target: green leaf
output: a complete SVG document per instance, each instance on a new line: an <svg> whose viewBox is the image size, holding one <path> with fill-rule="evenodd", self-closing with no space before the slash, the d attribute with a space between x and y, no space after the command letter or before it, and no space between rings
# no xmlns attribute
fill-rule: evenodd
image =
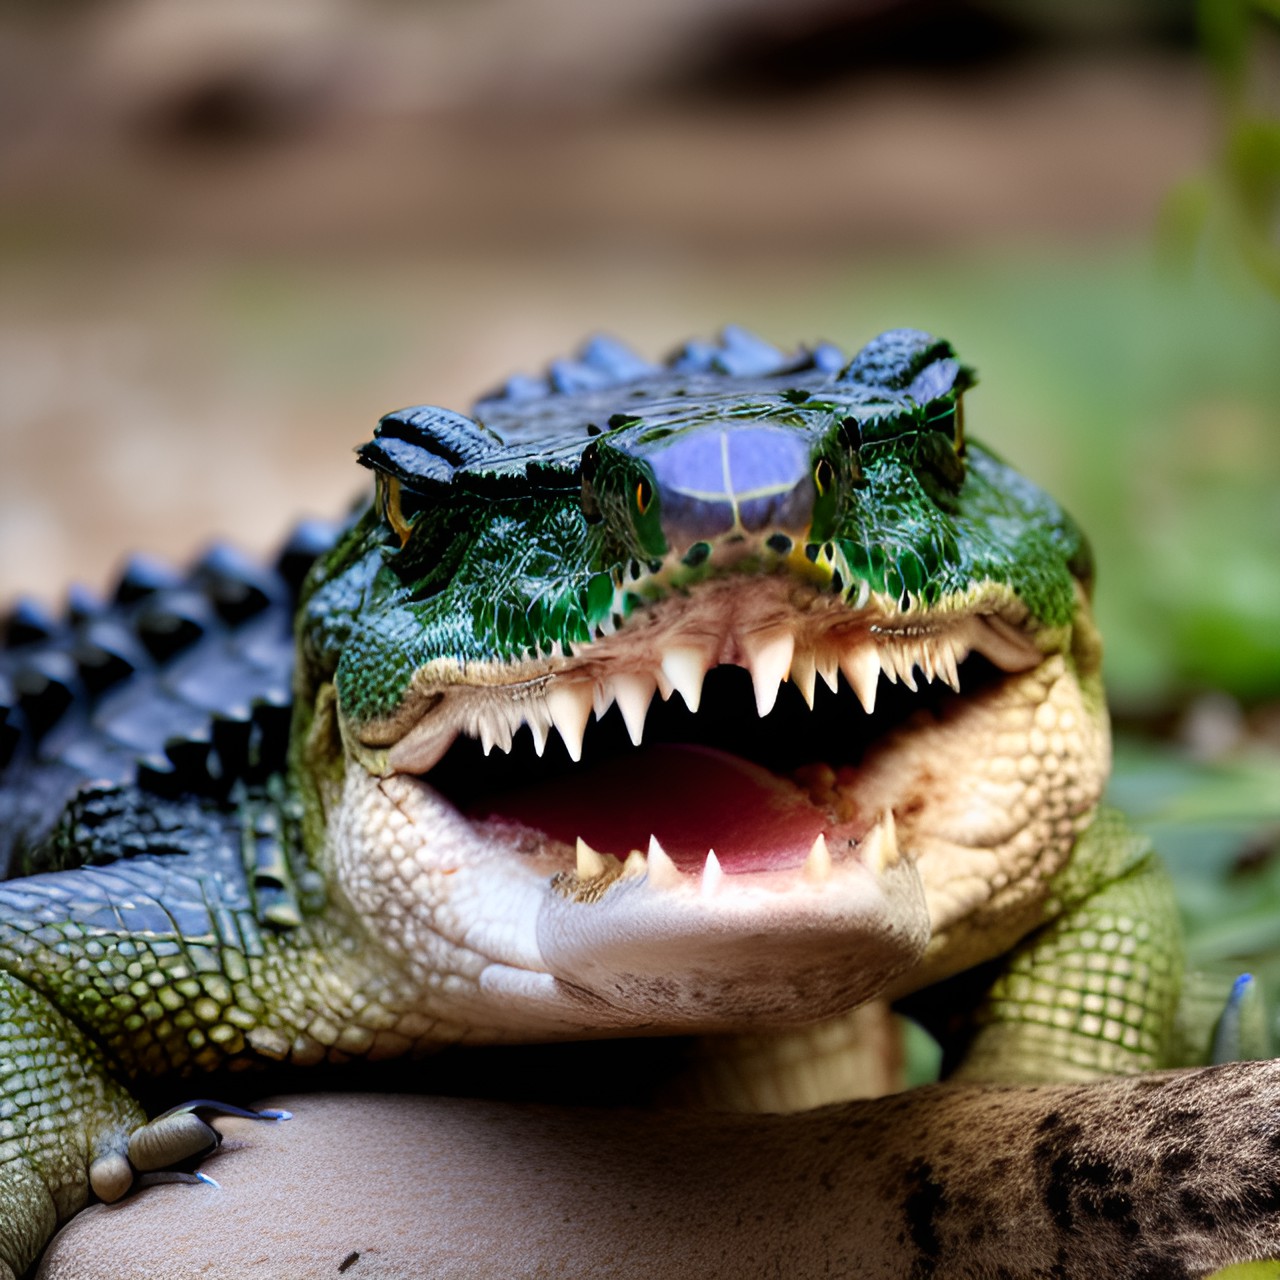
<svg viewBox="0 0 1280 1280"><path fill-rule="evenodd" d="M1200 0L1197 9L1197 22L1202 46L1218 74L1234 87L1243 74L1248 50L1250 18L1248 4L1243 0Z"/></svg>
<svg viewBox="0 0 1280 1280"><path fill-rule="evenodd" d="M1166 196L1159 213L1157 227L1157 246L1161 258L1168 266L1183 270L1191 265L1208 222L1212 199L1212 187L1204 177L1181 182Z"/></svg>
<svg viewBox="0 0 1280 1280"><path fill-rule="evenodd" d="M1268 1261L1248 1262L1232 1265L1211 1274L1206 1280L1280 1280L1280 1260L1270 1260Z"/></svg>

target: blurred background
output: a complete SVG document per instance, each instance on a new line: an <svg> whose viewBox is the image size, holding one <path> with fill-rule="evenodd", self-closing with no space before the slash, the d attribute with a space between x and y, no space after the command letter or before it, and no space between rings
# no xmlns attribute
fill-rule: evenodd
<svg viewBox="0 0 1280 1280"><path fill-rule="evenodd" d="M338 514L364 486L351 454L382 411L423 400L464 408L474 395L607 329L652 356L734 320L785 346L827 338L852 349L886 326L913 325L947 334L983 379L967 405L971 429L1060 496L1094 537L1100 568L1098 598L1121 737L1117 795L1162 834L1196 832L1188 857L1244 867L1247 898L1280 920L1280 132L1280 7L1275 0L651 0L270 0L4 0L0 15L0 600L24 592L55 602L73 579L105 592L126 548L187 560L216 534L266 552L300 514Z"/></svg>

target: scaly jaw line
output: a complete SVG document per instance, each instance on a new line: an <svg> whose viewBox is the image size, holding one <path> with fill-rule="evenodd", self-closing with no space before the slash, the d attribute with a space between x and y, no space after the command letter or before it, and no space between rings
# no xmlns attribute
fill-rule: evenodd
<svg viewBox="0 0 1280 1280"><path fill-rule="evenodd" d="M388 748L385 764L390 771L427 774L462 733L479 741L485 753L511 751L515 733L527 724L537 755L543 755L552 728L558 733L571 760L581 761L585 731L593 712L598 720L616 703L634 746L643 744L645 720L655 692L665 700L678 693L692 713L698 712L705 675L716 665L736 665L750 672L758 714L763 718L774 708L782 681L792 681L811 710L818 676L834 694L842 674L868 715L874 711L880 675L917 692L919 675L928 683L941 681L959 693L959 664L976 651L1007 673L1029 670L1047 655L1022 624L994 611L865 609L855 613L816 597L808 609L747 608L736 626L726 627L706 610L654 607L631 626L568 657L535 660L543 670L517 681L484 680L472 669L468 679L422 691L434 699L429 710Z"/></svg>

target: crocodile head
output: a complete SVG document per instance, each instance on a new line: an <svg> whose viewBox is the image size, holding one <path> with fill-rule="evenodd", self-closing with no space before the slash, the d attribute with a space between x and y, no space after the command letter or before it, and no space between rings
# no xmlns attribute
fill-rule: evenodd
<svg viewBox="0 0 1280 1280"><path fill-rule="evenodd" d="M882 335L848 362L827 346L789 359L734 330L720 348L689 346L661 370L603 339L552 369L550 385L518 380L465 416L425 406L386 416L359 456L377 475L377 500L313 574L301 617L296 771L311 797L311 846L341 896L420 987L423 1035L475 1039L717 1029L815 1021L882 994L898 994L1000 953L1043 919L1052 880L1098 801L1109 754L1088 603L1090 556L1079 530L1047 496L963 433L961 398L973 378L944 341L903 329Z"/></svg>

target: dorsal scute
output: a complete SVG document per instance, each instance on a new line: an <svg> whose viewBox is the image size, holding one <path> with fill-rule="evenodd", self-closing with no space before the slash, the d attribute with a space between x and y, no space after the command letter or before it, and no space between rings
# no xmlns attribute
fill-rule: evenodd
<svg viewBox="0 0 1280 1280"><path fill-rule="evenodd" d="M923 331L905 328L886 331L870 341L852 358L836 380L837 387L856 389L884 402L881 408L859 424L859 436L865 440L891 438L905 429L944 428L955 421L960 395L977 381L972 369L959 361L950 342Z"/></svg>
<svg viewBox="0 0 1280 1280"><path fill-rule="evenodd" d="M393 476L412 489L423 484L448 484L459 467L480 461L500 448L500 441L479 422L465 415L433 405L416 405L384 415L378 423L373 440L360 447L357 452L361 464Z"/></svg>
<svg viewBox="0 0 1280 1280"><path fill-rule="evenodd" d="M76 788L90 783L108 787L140 787L149 792L226 797L239 780L255 784L284 767L291 698L292 620L304 574L316 557L333 544L339 529L330 521L305 521L288 538L275 563L261 564L225 545L212 546L186 571L140 556L129 561L105 600L94 604L81 592L59 616L21 602L0 621L0 876L11 854L35 848Z"/></svg>
<svg viewBox="0 0 1280 1280"><path fill-rule="evenodd" d="M722 377L766 377L784 373L813 369L834 373L845 364L843 355L834 345L823 343L811 351L803 348L789 355L741 326L726 325L716 340L692 339L675 350L662 365L650 362L613 336L599 333L583 344L573 357L553 360L544 375L516 374L499 388L481 397L475 405L476 416L484 420L491 414L500 416L514 407L543 399L623 387L648 380L659 386L671 380L673 375L712 374Z"/></svg>
<svg viewBox="0 0 1280 1280"><path fill-rule="evenodd" d="M544 375L514 374L500 387L481 396L476 403L474 412L482 419L489 412L542 399L555 395L573 395L580 392L619 386L657 373L660 369L610 334L597 334L586 341L573 357L553 359Z"/></svg>
<svg viewBox="0 0 1280 1280"><path fill-rule="evenodd" d="M737 395L767 406L781 396L799 407L809 398L835 397L862 427L857 435L876 439L931 424L935 405L944 410L972 380L970 371L955 359L950 343L918 330L893 330L872 340L851 360L831 343L786 352L739 326L729 325L713 340L689 340L658 366L607 334L593 337L572 357L553 361L542 376L519 375L475 404L469 416L420 405L382 418L374 440L358 450L362 462L419 491L453 483L485 493L572 488L578 483L580 459L593 439L605 437L626 449L630 435L696 420Z"/></svg>
<svg viewBox="0 0 1280 1280"><path fill-rule="evenodd" d="M650 362L610 335L597 335L584 344L572 358L553 361L544 376L517 375L475 403L471 413L501 444L497 452L464 467L467 482L549 477L577 464L571 459L598 436L617 430L617 422L644 415L648 407L676 396L692 407L704 396L722 397L740 385L744 393L776 389L780 378L802 377L806 385L828 382L847 363L843 352L828 342L786 353L739 326L729 325L716 340L690 340L672 353L662 365Z"/></svg>
<svg viewBox="0 0 1280 1280"><path fill-rule="evenodd" d="M748 330L736 325L726 325L722 331L718 342L693 340L683 345L668 361L669 368L681 372L716 373L732 377L765 377L796 367L796 358L788 355Z"/></svg>
<svg viewBox="0 0 1280 1280"><path fill-rule="evenodd" d="M893 390L905 391L924 368L937 360L953 357L954 353L950 343L924 331L906 328L901 328L880 333L856 353L839 377L840 382Z"/></svg>

